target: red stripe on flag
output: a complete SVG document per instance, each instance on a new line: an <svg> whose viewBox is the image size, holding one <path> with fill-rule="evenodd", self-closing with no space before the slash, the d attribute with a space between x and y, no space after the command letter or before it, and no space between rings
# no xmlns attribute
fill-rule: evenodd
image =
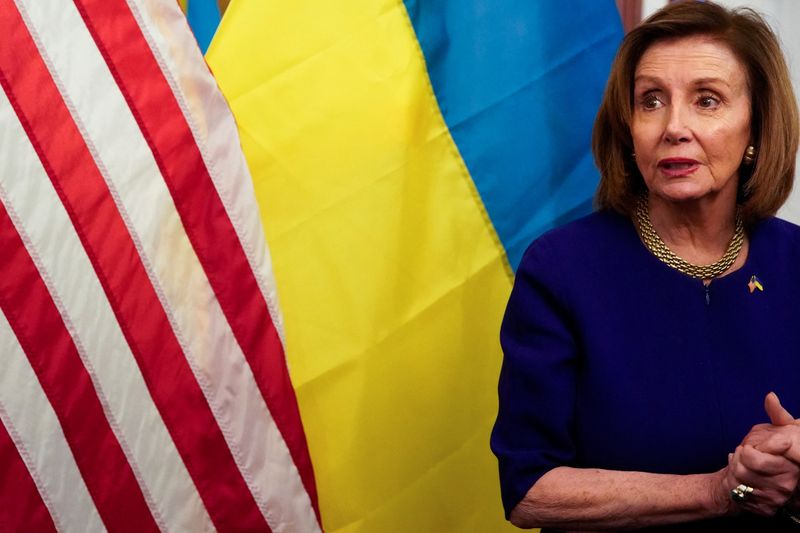
<svg viewBox="0 0 800 533"><path fill-rule="evenodd" d="M56 531L55 525L49 511L44 502L30 473L4 424L0 420L0 463L3 467L3 473L0 477L0 531L32 531L44 533Z"/></svg>
<svg viewBox="0 0 800 533"><path fill-rule="evenodd" d="M296 464L319 521L319 513L313 472L294 391L291 385L282 345L243 249L193 138L191 130L170 87L125 0L74 0L134 114L168 186L187 233L236 338L252 369L261 392Z"/></svg>
<svg viewBox="0 0 800 533"><path fill-rule="evenodd" d="M114 531L159 531L148 507L132 470L109 424L88 373L82 362L76 347L50 294L8 214L4 205L0 204L0 306L25 353L41 385L59 420L78 467L101 517L107 528ZM8 93L7 82L0 69L0 84Z"/></svg>
<svg viewBox="0 0 800 533"><path fill-rule="evenodd" d="M182 351L122 218L86 144L12 0L0 0L0 35L4 35L4 45L0 50L0 77L4 77L4 87L79 236L145 380L151 395L216 527L226 531L269 531L268 526L233 459L230 451ZM93 433L85 433L78 449L82 452L88 438ZM125 500L113 498L112 504L125 508ZM136 513L121 513L129 521L135 519Z"/></svg>

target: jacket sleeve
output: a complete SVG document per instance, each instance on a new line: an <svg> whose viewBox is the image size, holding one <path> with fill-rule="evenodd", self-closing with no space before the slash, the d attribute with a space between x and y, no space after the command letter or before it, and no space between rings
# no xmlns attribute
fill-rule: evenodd
<svg viewBox="0 0 800 533"><path fill-rule="evenodd" d="M541 476L554 467L573 464L576 453L571 431L574 415L577 362L577 343L565 296L567 288L560 281L564 269L553 256L545 237L534 242L526 252L519 268L502 324L500 336L504 357L499 380L499 411L491 438L491 447L498 459L502 499L507 519L512 510Z"/></svg>

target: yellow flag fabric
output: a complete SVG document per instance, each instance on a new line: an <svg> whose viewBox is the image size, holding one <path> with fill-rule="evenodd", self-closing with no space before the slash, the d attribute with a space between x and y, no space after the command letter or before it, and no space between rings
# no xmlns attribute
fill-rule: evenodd
<svg viewBox="0 0 800 533"><path fill-rule="evenodd" d="M228 8L206 58L234 112L254 182L273 262L284 321L288 357L317 478L323 524L328 533L383 532L479 532L515 530L503 519L495 462L487 443L496 412L496 384L501 358L497 332L513 279L507 258L441 114L426 71L425 61L403 3L399 0L349 0L345 3L298 0L290 2L234 2Z"/></svg>

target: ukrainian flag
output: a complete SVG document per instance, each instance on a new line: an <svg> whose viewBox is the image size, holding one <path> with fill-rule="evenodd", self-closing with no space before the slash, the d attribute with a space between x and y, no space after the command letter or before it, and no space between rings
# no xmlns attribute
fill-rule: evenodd
<svg viewBox="0 0 800 533"><path fill-rule="evenodd" d="M179 4L186 15L187 19L202 52L206 52L211 41L220 22L221 16L221 8L227 5L229 0L179 0Z"/></svg>
<svg viewBox="0 0 800 533"><path fill-rule="evenodd" d="M498 340L499 325L516 267L527 244L542 231L588 211L597 176L589 151L591 126L622 29L613 1L453 0L355 0L339 1L233 2L229 7L206 57L233 109L253 177L272 257L285 324L287 354L316 472L323 522L328 532L486 532L513 529L503 521L495 461L487 444L496 412L496 382L502 357Z"/></svg>

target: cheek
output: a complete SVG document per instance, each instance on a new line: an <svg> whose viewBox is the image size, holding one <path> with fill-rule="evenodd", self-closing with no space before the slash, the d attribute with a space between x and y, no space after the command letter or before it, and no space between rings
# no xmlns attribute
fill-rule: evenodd
<svg viewBox="0 0 800 533"><path fill-rule="evenodd" d="M726 144L729 149L733 149L740 146L744 147L749 141L751 131L749 114L746 116L733 116L719 124L714 128L710 130L718 141Z"/></svg>
<svg viewBox="0 0 800 533"><path fill-rule="evenodd" d="M657 143L661 137L659 127L652 121L634 120L631 125L631 133L634 145L640 150L647 150L656 143Z"/></svg>
<svg viewBox="0 0 800 533"><path fill-rule="evenodd" d="M657 149L656 151L657 140L655 141L650 137L640 135L633 138L633 151L635 154L635 161L642 174L646 176L650 168L655 166L658 158L656 157Z"/></svg>
<svg viewBox="0 0 800 533"><path fill-rule="evenodd" d="M749 141L750 129L748 125L743 125L737 124L714 128L707 131L704 136L706 140L705 145L709 156L717 158L719 163L738 167L740 162L741 156Z"/></svg>

